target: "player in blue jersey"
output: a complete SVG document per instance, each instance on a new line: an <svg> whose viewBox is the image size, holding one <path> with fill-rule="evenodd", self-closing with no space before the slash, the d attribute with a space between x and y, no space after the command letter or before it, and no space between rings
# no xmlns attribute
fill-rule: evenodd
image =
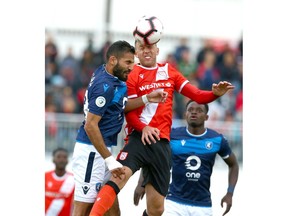
<svg viewBox="0 0 288 216"><path fill-rule="evenodd" d="M117 145L117 134L121 131L124 118L124 113L136 108L143 106L149 102L164 102L168 96L166 92L156 91L133 100L127 99L127 89L125 81L127 80L128 76L134 65L134 56L135 52L134 47L125 41L117 41L108 48L106 55L107 62L95 70L86 91L84 101L84 120L78 131L72 159L72 169L75 181L75 188L73 216L85 216L89 214L98 193L103 183L110 178L111 174L116 177L122 178L124 173L121 163L117 162L111 153L111 146ZM117 199L116 203L110 211L110 215L120 215L120 212ZM157 134L150 134L154 137L159 138Z"/></svg>
<svg viewBox="0 0 288 216"><path fill-rule="evenodd" d="M239 167L236 157L229 146L227 139L216 131L205 127L205 121L208 120L208 104L199 104L190 100L186 106L186 113L187 127L172 128L171 135L171 139L170 143L172 152L172 161L171 180L165 202L165 208L163 216L212 216L212 203L210 189L210 181L215 160L217 153L223 159L229 168L228 177L228 189L221 201L221 207L226 202L226 208L223 215L229 212L232 205L232 196L238 179ZM134 204L138 205L140 197L141 199L145 192L142 186L143 177L141 174L139 180L134 192Z"/></svg>

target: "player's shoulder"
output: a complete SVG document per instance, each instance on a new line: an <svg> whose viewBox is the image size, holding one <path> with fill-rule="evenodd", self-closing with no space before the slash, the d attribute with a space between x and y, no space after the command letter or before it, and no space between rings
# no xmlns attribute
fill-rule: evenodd
<svg viewBox="0 0 288 216"><path fill-rule="evenodd" d="M51 175L56 171L52 170L49 170L45 172L45 177L49 176L53 176Z"/></svg>
<svg viewBox="0 0 288 216"><path fill-rule="evenodd" d="M174 71L178 71L173 65L167 62L163 63L157 63L158 65L158 67L166 67L170 70Z"/></svg>
<svg viewBox="0 0 288 216"><path fill-rule="evenodd" d="M223 137L225 136L221 133L213 129L209 128L207 128L207 134L206 132L207 136L214 137Z"/></svg>
<svg viewBox="0 0 288 216"><path fill-rule="evenodd" d="M70 176L73 176L73 173L69 171L66 171L66 174Z"/></svg>
<svg viewBox="0 0 288 216"><path fill-rule="evenodd" d="M183 135L186 135L187 134L186 129L186 128L185 126L180 126L182 127L172 127L171 129L170 138L173 139L177 139Z"/></svg>

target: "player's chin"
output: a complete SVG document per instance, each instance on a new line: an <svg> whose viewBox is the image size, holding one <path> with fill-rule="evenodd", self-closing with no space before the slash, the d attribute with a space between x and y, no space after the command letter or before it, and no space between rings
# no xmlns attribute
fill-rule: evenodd
<svg viewBox="0 0 288 216"><path fill-rule="evenodd" d="M129 73L123 73L122 80L123 81L127 81Z"/></svg>

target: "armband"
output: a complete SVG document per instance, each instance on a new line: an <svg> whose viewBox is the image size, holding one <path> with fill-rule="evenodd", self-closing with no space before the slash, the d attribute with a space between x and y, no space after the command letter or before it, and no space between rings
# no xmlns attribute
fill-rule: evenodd
<svg viewBox="0 0 288 216"><path fill-rule="evenodd" d="M233 194L235 186L234 188L234 186L230 186L229 184L227 191L228 193L232 193Z"/></svg>

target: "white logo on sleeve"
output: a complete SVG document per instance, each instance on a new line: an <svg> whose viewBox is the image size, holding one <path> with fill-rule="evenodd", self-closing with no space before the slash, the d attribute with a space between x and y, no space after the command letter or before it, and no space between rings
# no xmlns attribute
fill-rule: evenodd
<svg viewBox="0 0 288 216"><path fill-rule="evenodd" d="M95 103L98 107L103 107L106 103L106 99L102 96L100 96L96 98Z"/></svg>

